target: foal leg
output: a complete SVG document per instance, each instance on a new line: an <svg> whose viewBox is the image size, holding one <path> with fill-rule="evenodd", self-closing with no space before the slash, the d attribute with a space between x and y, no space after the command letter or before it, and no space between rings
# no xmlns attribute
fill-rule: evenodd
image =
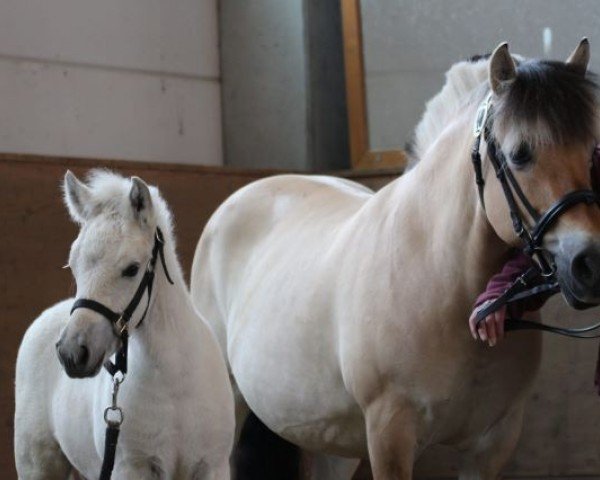
<svg viewBox="0 0 600 480"><path fill-rule="evenodd" d="M417 415L413 407L407 402L395 397L380 397L366 407L365 414L369 455L374 480L411 480L417 440Z"/></svg>
<svg viewBox="0 0 600 480"><path fill-rule="evenodd" d="M71 466L58 445L54 440L46 439L48 440L39 439L24 444L21 439L15 438L15 458L17 471L19 480L67 480L72 470Z"/></svg>
<svg viewBox="0 0 600 480"><path fill-rule="evenodd" d="M525 402L520 402L517 406L513 407L511 411L489 430L476 440L472 448L465 453L464 462L460 472L459 480L496 480L500 478L501 471L511 457L519 438L521 431Z"/></svg>
<svg viewBox="0 0 600 480"><path fill-rule="evenodd" d="M52 436L43 419L33 414L27 416L21 406L17 406L17 414L15 418L15 462L19 480L67 480L72 469L70 464L64 455L59 445Z"/></svg>
<svg viewBox="0 0 600 480"><path fill-rule="evenodd" d="M205 466L205 468L198 469L193 476L191 480L231 480L231 474L229 461L228 457L221 462L215 466Z"/></svg>

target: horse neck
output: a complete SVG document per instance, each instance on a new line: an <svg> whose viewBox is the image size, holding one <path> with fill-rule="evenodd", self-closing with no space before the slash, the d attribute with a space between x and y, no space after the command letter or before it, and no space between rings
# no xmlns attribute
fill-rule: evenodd
<svg viewBox="0 0 600 480"><path fill-rule="evenodd" d="M184 354L190 350L182 345L188 342L195 341L198 330L197 325L200 321L192 305L188 290L174 248L173 242L168 239L164 247L165 262L173 284L169 283L160 259L156 263L155 277L152 295L147 315L140 327L134 330L131 339L131 345L136 352L140 352L149 357L153 364L161 368L169 368L169 362L165 360L177 354ZM146 306L141 304L138 308L142 310Z"/></svg>
<svg viewBox="0 0 600 480"><path fill-rule="evenodd" d="M434 272L451 272L447 274L436 275L435 281L439 291L454 292L470 305L478 294L484 289L489 278L500 270L508 255L509 247L499 239L489 223L479 200L470 156L473 139L470 129L475 111L465 113L443 132L435 144L431 146L421 161L392 187L391 208L395 209L395 230L402 229L406 218L412 218L411 228L416 228L423 238L427 238L431 250L424 255L425 267ZM489 181L496 181L490 174Z"/></svg>

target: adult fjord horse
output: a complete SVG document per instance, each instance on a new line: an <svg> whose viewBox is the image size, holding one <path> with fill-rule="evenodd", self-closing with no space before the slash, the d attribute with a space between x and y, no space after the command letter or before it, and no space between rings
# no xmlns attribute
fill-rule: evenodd
<svg viewBox="0 0 600 480"><path fill-rule="evenodd" d="M194 302L213 327L227 356L236 386L238 421L243 418L246 405L274 432L305 449L369 460L375 480L411 479L414 460L425 447L438 443L454 445L465 453L460 479L495 479L513 451L520 432L526 396L539 365L540 334L520 331L493 349L472 340L466 324L474 299L520 241L513 229L507 203L482 141L485 210L479 198L471 161L473 126L479 105L491 94L487 138L493 138L529 201L540 213L571 191L590 188L590 159L598 136L596 86L586 74L589 52L587 41L582 41L566 63L513 59L504 43L487 60L455 65L442 92L431 102L416 136L419 162L406 174L376 193L350 181L320 176L283 175L258 181L233 194L213 215L200 240L194 260L191 285ZM574 306L600 301L600 208L581 203L562 213L544 238L543 245L556 264L565 298ZM526 210L521 208L526 223L533 223Z"/></svg>
<svg viewBox="0 0 600 480"><path fill-rule="evenodd" d="M63 301L43 312L27 331L18 354L16 375L15 453L20 480L66 480L72 465L88 479L99 478L105 439L104 411L111 403L111 377L101 367L121 345L121 337L101 308L89 302L98 302L114 312L127 312L132 298L139 299L129 322L129 356L127 377L120 387L119 404L124 416L116 452L116 461L112 479L119 480L160 479L229 480L229 456L234 436L234 405L226 365L210 328L194 309L176 256L170 211L156 188L148 186L138 178L127 179L111 173L96 171L87 186L68 171L65 180L65 199L73 220L82 227L70 251L69 264L76 281L78 302L86 298L85 308L73 309L73 298ZM147 274L154 277L153 288L142 288Z"/></svg>

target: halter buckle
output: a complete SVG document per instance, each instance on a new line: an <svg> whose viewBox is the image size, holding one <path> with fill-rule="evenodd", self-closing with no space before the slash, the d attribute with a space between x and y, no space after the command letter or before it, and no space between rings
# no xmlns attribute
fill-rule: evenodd
<svg viewBox="0 0 600 480"><path fill-rule="evenodd" d="M473 132L474 137L479 138L485 126L490 108L492 95L490 92L483 101L478 108L474 125Z"/></svg>
<svg viewBox="0 0 600 480"><path fill-rule="evenodd" d="M120 336L125 331L128 329L128 323L124 320L122 314L117 321L114 324Z"/></svg>
<svg viewBox="0 0 600 480"><path fill-rule="evenodd" d="M155 263L152 262L152 259L148 261L146 268L146 272L151 273L155 270Z"/></svg>

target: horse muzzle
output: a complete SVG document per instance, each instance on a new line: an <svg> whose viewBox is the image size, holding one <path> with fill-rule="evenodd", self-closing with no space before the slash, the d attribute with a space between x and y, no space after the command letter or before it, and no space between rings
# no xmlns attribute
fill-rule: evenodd
<svg viewBox="0 0 600 480"><path fill-rule="evenodd" d="M564 296L569 305L577 309L586 309L600 304L600 242L596 241L568 241L561 247L561 253L555 257L559 283Z"/></svg>
<svg viewBox="0 0 600 480"><path fill-rule="evenodd" d="M98 374L103 364L104 355L95 355L82 336L78 335L73 338L68 338L64 333L55 345L59 360L67 375L72 378L83 378L92 377Z"/></svg>

